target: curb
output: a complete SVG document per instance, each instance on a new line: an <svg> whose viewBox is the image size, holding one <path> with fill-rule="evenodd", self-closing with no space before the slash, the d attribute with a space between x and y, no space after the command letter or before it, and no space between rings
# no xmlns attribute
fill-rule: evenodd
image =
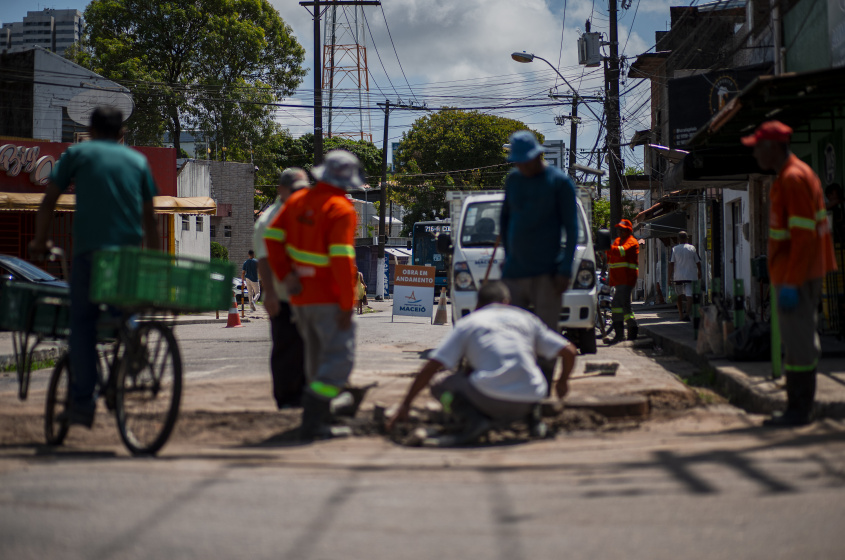
<svg viewBox="0 0 845 560"><path fill-rule="evenodd" d="M784 409L786 405L786 396L783 387L770 378L764 380L752 379L741 370L727 362L723 365L714 363L715 360L724 361L718 358L710 358L700 355L691 347L656 332L648 326L639 325L641 332L645 333L668 352L713 374L715 378L715 390L728 399L730 403L754 414L770 414ZM845 402L827 402L816 400L814 407L815 414L821 418L845 419Z"/></svg>
<svg viewBox="0 0 845 560"><path fill-rule="evenodd" d="M782 394L779 399L756 390L755 386L747 376L734 368L725 368L714 365L706 356L699 355L694 349L680 342L660 334L648 326L640 325L640 329L650 337L667 352L696 366L713 373L715 377L715 388L733 404L751 413L768 414L782 409L785 403L785 398ZM772 381L765 383L775 390L779 390ZM734 371L725 371L729 369Z"/></svg>
<svg viewBox="0 0 845 560"><path fill-rule="evenodd" d="M46 348L33 352L32 357L32 361L43 361L49 359L53 359L57 358L64 352L64 348L60 347L54 347L50 348ZM4 355L0 354L0 369L5 369L11 366L16 366L17 363L14 354L8 354Z"/></svg>

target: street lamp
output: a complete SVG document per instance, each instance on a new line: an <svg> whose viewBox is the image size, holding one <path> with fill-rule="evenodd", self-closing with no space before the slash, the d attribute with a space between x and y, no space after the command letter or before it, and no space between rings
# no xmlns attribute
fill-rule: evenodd
<svg viewBox="0 0 845 560"><path fill-rule="evenodd" d="M577 100L581 98L575 89L557 69L554 65L547 60L541 57L531 53L521 52L515 52L511 54L511 58L516 61L522 63L528 63L533 62L534 59L538 59L547 63L557 74L569 88ZM591 105L585 103L586 108L590 111L595 118L601 123L601 117L594 112L590 106Z"/></svg>

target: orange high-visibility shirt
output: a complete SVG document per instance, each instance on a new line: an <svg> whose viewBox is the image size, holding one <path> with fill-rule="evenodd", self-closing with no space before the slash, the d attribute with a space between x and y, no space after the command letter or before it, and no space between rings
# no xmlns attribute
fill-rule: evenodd
<svg viewBox="0 0 845 560"><path fill-rule="evenodd" d="M786 285L799 286L807 281L822 277L836 268L830 225L825 207L824 197L819 178L808 165L791 153L770 190L770 205L768 253L768 264L771 282L776 285Z"/></svg>
<svg viewBox="0 0 845 560"><path fill-rule="evenodd" d="M303 305L337 303L343 311L352 310L354 303L356 274L354 241L356 222L356 215L352 203L347 199L345 191L325 183L317 183L313 188L299 190L291 196L266 231L264 238L268 254L268 261L276 277L282 281L293 269L298 274L302 287L301 293L290 297L292 305Z"/></svg>
<svg viewBox="0 0 845 560"><path fill-rule="evenodd" d="M638 240L631 234L623 244L620 237L615 239L610 249L606 251L609 275L608 281L610 286L624 285L635 286L638 276L638 259L639 247Z"/></svg>

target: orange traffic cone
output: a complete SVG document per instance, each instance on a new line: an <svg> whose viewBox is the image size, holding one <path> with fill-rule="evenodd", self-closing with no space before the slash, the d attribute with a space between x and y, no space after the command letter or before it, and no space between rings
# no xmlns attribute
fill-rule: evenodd
<svg viewBox="0 0 845 560"><path fill-rule="evenodd" d="M438 307L436 311L433 323L435 325L447 325L446 289L444 286L441 290L440 299L439 297Z"/></svg>
<svg viewBox="0 0 845 560"><path fill-rule="evenodd" d="M230 308L228 314L228 319L227 324L225 328L242 327L242 326L237 306L235 293L233 291L233 300Z"/></svg>

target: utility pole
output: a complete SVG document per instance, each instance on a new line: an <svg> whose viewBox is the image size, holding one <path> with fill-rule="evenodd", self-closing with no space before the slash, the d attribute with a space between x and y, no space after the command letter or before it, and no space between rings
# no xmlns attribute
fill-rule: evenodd
<svg viewBox="0 0 845 560"><path fill-rule="evenodd" d="M609 176L610 212L611 227L615 226L622 218L622 186L621 175L624 170L621 167L621 147L619 91L619 67L617 17L617 0L609 0L609 47L610 55L605 64L606 90L607 137L606 137L609 160L608 170Z"/></svg>
<svg viewBox="0 0 845 560"><path fill-rule="evenodd" d="M387 151L389 135L389 115L391 109L402 109L427 110L425 104L421 105L396 103L391 104L390 100L385 100L385 102L376 104L383 108L385 117L384 122L382 167L382 176L380 196L378 240L377 267L376 301L382 301L385 295L386 289L387 268L385 261L385 247L387 239L385 223L387 200Z"/></svg>
<svg viewBox="0 0 845 560"><path fill-rule="evenodd" d="M580 122L577 109L579 102L604 102L603 98L595 96L581 96L573 94L567 94L563 95L550 93L549 97L556 100L561 99L568 99L571 103L571 115L564 115L559 117L555 117L555 124L559 125L563 125L566 119L570 120L570 140L568 170L567 172L574 182L577 147L577 127Z"/></svg>
<svg viewBox="0 0 845 560"><path fill-rule="evenodd" d="M322 97L322 68L321 55L322 47L320 25L322 13L322 7L350 5L380 5L379 1L345 0L312 0L300 2L300 6L307 7L313 7L314 60L314 166L321 165L323 157L323 133L322 114L323 110Z"/></svg>
<svg viewBox="0 0 845 560"><path fill-rule="evenodd" d="M385 248L386 242L385 219L387 195L387 152L389 125L390 100L385 100L384 106L384 113L385 117L384 122L383 145L382 172L382 179L380 191L379 223L378 234L377 271L376 296L376 301L383 300L385 293L385 281L387 274L385 267Z"/></svg>

